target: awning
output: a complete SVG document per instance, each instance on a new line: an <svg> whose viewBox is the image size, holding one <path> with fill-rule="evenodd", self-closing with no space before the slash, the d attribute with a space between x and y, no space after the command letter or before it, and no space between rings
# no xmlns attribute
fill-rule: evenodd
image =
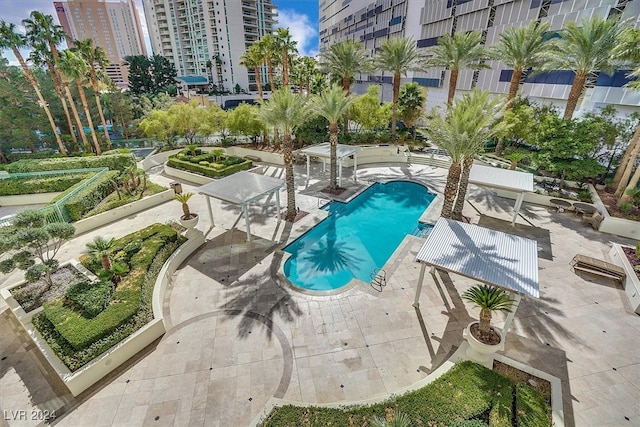
<svg viewBox="0 0 640 427"><path fill-rule="evenodd" d="M533 174L529 173L487 166L473 165L470 172L469 182L479 186L484 186L502 189L519 193L514 208L514 215L512 221L512 225L514 225L524 197L525 192L534 192Z"/></svg>
<svg viewBox="0 0 640 427"><path fill-rule="evenodd" d="M300 150L299 153L306 155L307 165L307 181L309 180L310 174L310 157L321 157L326 168L326 159L331 159L331 148L330 143L320 143ZM338 163L339 172L338 177L338 185L341 186L342 178L342 163L344 159L354 155L354 180L356 179L357 165L357 153L363 149L361 147L341 144L337 144L336 149L336 155Z"/></svg>
<svg viewBox="0 0 640 427"><path fill-rule="evenodd" d="M207 203L209 210L209 217L212 225L214 224L210 198L215 198L233 204L242 206L246 226L247 240L251 240L251 235L248 211L248 205L253 202L268 194L275 193L277 206L278 218L280 222L280 210L279 189L284 186L285 181L280 179L244 171L242 171L218 180L213 181L197 188L198 193L207 196Z"/></svg>

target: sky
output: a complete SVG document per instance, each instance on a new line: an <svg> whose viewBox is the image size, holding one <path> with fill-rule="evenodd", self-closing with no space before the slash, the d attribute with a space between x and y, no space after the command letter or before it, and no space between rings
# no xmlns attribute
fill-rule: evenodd
<svg viewBox="0 0 640 427"><path fill-rule="evenodd" d="M297 41L298 50L301 55L316 56L318 49L318 0L272 0L278 7L278 27L289 28L292 38ZM59 22L53 6L53 0L0 0L0 19L17 25L18 31L23 32L24 28L21 24L22 20L29 17L30 11L37 10L53 16L55 22ZM151 47L147 35L148 34L141 0L136 0L136 6L142 22L147 48L151 53ZM18 65L17 61L10 51L3 51L2 56L8 59L11 65Z"/></svg>

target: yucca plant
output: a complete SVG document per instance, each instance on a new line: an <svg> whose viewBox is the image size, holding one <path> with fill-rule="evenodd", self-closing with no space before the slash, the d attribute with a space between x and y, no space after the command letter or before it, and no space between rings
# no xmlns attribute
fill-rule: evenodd
<svg viewBox="0 0 640 427"><path fill-rule="evenodd" d="M174 199L182 204L183 214L184 215L180 218L184 220L185 220L193 218L197 215L196 214L192 214L187 203L188 201L193 195L192 193L180 193L182 194L178 194L174 195Z"/></svg>
<svg viewBox="0 0 640 427"><path fill-rule="evenodd" d="M406 414L402 413L397 413L389 420L383 417L374 417L371 421L371 427L411 427L411 420Z"/></svg>
<svg viewBox="0 0 640 427"><path fill-rule="evenodd" d="M462 298L472 303L481 308L479 323L480 338L489 336L490 332L490 324L493 311L511 312L511 308L514 301L503 289L488 285L482 284L477 284L463 293Z"/></svg>

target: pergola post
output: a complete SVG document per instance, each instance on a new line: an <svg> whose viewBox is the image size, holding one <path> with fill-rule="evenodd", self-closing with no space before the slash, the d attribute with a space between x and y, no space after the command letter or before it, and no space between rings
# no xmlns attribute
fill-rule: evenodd
<svg viewBox="0 0 640 427"><path fill-rule="evenodd" d="M354 155L354 159L353 174L353 178L356 183L357 181L357 152L355 152Z"/></svg>
<svg viewBox="0 0 640 427"><path fill-rule="evenodd" d="M281 220L281 212L280 201L279 190L278 188L275 192L276 197L277 213L277 221L280 222Z"/></svg>
<svg viewBox="0 0 640 427"><path fill-rule="evenodd" d="M413 307L418 308L419 308L419 301L422 287L425 273L426 269L426 265L425 263L421 263L421 267L419 275L418 285L417 287L413 305Z"/></svg>
<svg viewBox="0 0 640 427"><path fill-rule="evenodd" d="M206 196L206 200L208 208L208 213L210 221L211 227L215 226L214 225L214 221L213 217L212 208L209 196Z"/></svg>
<svg viewBox="0 0 640 427"><path fill-rule="evenodd" d="M247 238L247 241L251 241L251 237L250 224L248 212L248 203L247 205L246 203L242 205L243 213L245 221Z"/></svg>
<svg viewBox="0 0 640 427"><path fill-rule="evenodd" d="M513 226L515 226L516 220L518 216L525 194L524 190L523 192L518 193L514 207L514 213L511 224Z"/></svg>
<svg viewBox="0 0 640 427"><path fill-rule="evenodd" d="M504 325L502 329L502 333L503 337L506 336L506 335L510 328L514 318L516 310L518 308L522 298L520 294L516 293L514 293L514 298L513 296L514 301L512 305L511 310L508 314Z"/></svg>

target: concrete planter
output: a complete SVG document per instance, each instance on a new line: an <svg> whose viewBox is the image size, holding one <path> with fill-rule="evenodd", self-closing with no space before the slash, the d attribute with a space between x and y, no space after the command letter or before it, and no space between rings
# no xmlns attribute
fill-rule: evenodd
<svg viewBox="0 0 640 427"><path fill-rule="evenodd" d="M623 285L631 306L635 313L640 314L640 282L634 270L623 251L623 246L614 243L609 253L609 255L613 263L624 268L626 275Z"/></svg>
<svg viewBox="0 0 640 427"><path fill-rule="evenodd" d="M28 194L22 195L4 196L0 197L0 206L19 206L26 205L45 204L49 204L54 198L58 196L62 192L52 192L50 193Z"/></svg>
<svg viewBox="0 0 640 427"><path fill-rule="evenodd" d="M184 181L197 184L202 185L212 182L215 178L208 177L183 170L172 167L165 163L164 170L166 174L184 182Z"/></svg>
<svg viewBox="0 0 640 427"><path fill-rule="evenodd" d="M627 219L610 216L607 212L599 227L599 231L610 234L636 239L640 239L640 223L638 222Z"/></svg>
<svg viewBox="0 0 640 427"><path fill-rule="evenodd" d="M168 283L174 272L181 264L187 258L205 242L203 233L197 232L195 236L179 247L165 262L155 282L152 300L154 318L151 322L86 365L72 373L55 354L44 339L31 323L31 318L38 310L25 315L23 310L11 296L7 289L0 290L0 294L5 300L21 324L47 361L75 397L96 383L119 366L164 334L166 330L162 313L163 302ZM23 282L10 287L12 288L20 286Z"/></svg>
<svg viewBox="0 0 640 427"><path fill-rule="evenodd" d="M480 342L471 332L471 326L479 322L475 321L469 324L463 331L463 338L468 341L469 346L466 352L467 357L471 360L487 367L491 369L493 360L493 356L496 352L504 349L504 338L501 330L494 328L492 328L495 332L499 334L501 339L499 344L491 345Z"/></svg>

